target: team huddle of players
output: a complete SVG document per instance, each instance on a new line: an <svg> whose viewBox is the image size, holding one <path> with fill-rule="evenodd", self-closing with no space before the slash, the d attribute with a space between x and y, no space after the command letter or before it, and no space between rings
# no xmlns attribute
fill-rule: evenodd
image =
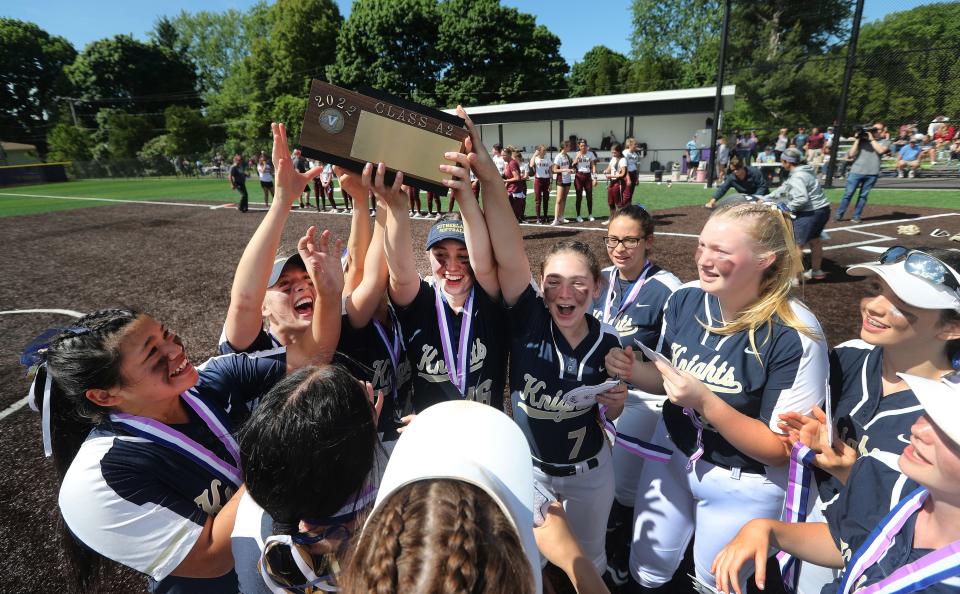
<svg viewBox="0 0 960 594"><path fill-rule="evenodd" d="M194 368L178 336L146 313L103 309L35 342L24 356L39 366L30 395L42 418L44 445L60 476L59 504L74 581L81 589L95 586L103 557L146 573L155 592L539 592L546 560L563 570L579 592L655 592L667 589L692 539L697 588L743 592L750 574L763 589L768 556L776 555L789 592L958 592L960 568L960 375L960 278L957 255L896 248L847 272L865 277L860 338L829 348L816 316L790 293L803 268L789 213L765 203L731 203L715 209L700 234L695 256L699 278L686 284L654 262L657 245L652 215L627 199L614 203L604 239L610 265L603 268L588 245L566 240L553 245L535 271L524 251L508 164L501 173L463 111L471 135L464 153L447 153L440 168L459 211L433 223L425 245L431 276L418 275L404 176L385 186L383 163L358 173L334 171L350 195L376 197L376 217L355 211L344 259L328 233L309 228L291 256L275 257L292 202L318 170L299 172L291 164L284 126L273 124L277 197L239 259L218 356ZM547 173L541 148L530 166ZM580 171L575 157L561 174Z"/></svg>

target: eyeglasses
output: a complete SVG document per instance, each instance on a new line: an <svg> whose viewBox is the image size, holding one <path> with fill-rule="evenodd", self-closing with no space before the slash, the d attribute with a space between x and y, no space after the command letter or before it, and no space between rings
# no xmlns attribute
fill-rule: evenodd
<svg viewBox="0 0 960 594"><path fill-rule="evenodd" d="M882 254L879 260L880 264L892 264L904 262L904 269L912 275L932 283L945 286L960 295L960 283L948 267L940 260L924 252L900 246L893 246Z"/></svg>
<svg viewBox="0 0 960 594"><path fill-rule="evenodd" d="M608 248L615 248L621 244L627 249L633 249L637 247L640 241L644 240L646 237L628 237L620 238L612 236L604 236L603 241Z"/></svg>

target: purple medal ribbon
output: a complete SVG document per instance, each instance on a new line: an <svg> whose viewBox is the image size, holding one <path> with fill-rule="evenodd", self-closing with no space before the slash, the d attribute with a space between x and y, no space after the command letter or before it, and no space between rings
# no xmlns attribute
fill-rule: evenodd
<svg viewBox="0 0 960 594"><path fill-rule="evenodd" d="M814 459L816 453L798 441L791 449L787 490L784 517L784 521L794 523L806 522L806 518L812 474L810 466ZM800 561L781 550L777 555L784 584L788 592L795 592L799 573Z"/></svg>
<svg viewBox="0 0 960 594"><path fill-rule="evenodd" d="M617 431L616 426L605 415L607 408L606 406L600 406L600 417L603 423L604 428L613 441L615 445L619 446L631 454L644 459L662 463L668 462L673 454L672 450L633 437Z"/></svg>
<svg viewBox="0 0 960 594"><path fill-rule="evenodd" d="M618 270L614 267L610 274L608 285L608 290L604 308L603 322L609 324L613 320L620 316L636 299L641 289L645 284L647 275L652 267L652 263L648 260L639 276L633 283L624 297L615 315L611 316L610 313L612 303L614 296L614 287L617 280Z"/></svg>
<svg viewBox="0 0 960 594"><path fill-rule="evenodd" d="M145 417L123 413L114 413L109 416L112 421L122 425L138 436L178 452L216 474L237 488L243 483L238 446L236 441L220 418L197 396L186 391L180 396L197 414L206 424L212 433L221 441L235 463L233 465L221 459L208 449L183 433L159 421Z"/></svg>
<svg viewBox="0 0 960 594"><path fill-rule="evenodd" d="M863 589L856 591L861 594L904 594L920 590L949 578L960 574L960 540L950 544L926 555L920 559L899 568L884 579ZM845 573L839 589L839 594L848 594L852 591L857 581L867 568L874 565L882 559L909 518L921 508L929 493L925 488L920 487L888 513L852 558Z"/></svg>
<svg viewBox="0 0 960 594"><path fill-rule="evenodd" d="M391 340L382 324L374 318L373 323L388 353L390 360L393 373L392 382L392 396L396 404L398 397L399 371L399 360L403 347L401 339L401 329L397 318L392 308L388 306L388 311L391 323L391 327L393 332L393 339Z"/></svg>
<svg viewBox="0 0 960 594"><path fill-rule="evenodd" d="M683 412L690 420L697 432L696 449L690 457L686 466L687 471L691 469L696 461L701 458L704 453L702 438L703 434L703 425L696 413L691 407L684 407Z"/></svg>
<svg viewBox="0 0 960 594"><path fill-rule="evenodd" d="M439 283L434 283L435 305L440 332L444 360L450 380L462 395L466 396L466 387L469 370L470 346L470 339L474 294L475 287L472 287L461 312L461 323L458 349L454 351L451 335L445 308L446 300L439 287Z"/></svg>

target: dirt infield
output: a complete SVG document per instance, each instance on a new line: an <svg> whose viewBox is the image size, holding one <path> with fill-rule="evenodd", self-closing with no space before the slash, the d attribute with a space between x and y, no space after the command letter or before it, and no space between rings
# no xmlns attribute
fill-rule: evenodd
<svg viewBox="0 0 960 594"><path fill-rule="evenodd" d="M68 324L70 317L60 313L5 313L12 310L63 309L85 312L119 304L139 307L160 319L182 336L192 360L201 361L213 354L227 307L234 268L248 238L262 219L262 211L241 215L231 208L212 209L207 205L177 206L129 204L0 219L0 235L6 255L0 263L0 333L0 411L23 400L28 388L18 354L31 338L48 327ZM0 473L0 592L53 592L61 589L61 565L56 546L54 481L50 464L43 459L38 416L25 407L0 413L0 434L6 450ZM829 278L797 290L818 316L832 345L855 336L860 323L858 314L859 280L844 275L843 266L876 257L868 249L879 250L892 245L956 247L960 244L927 235L936 227L960 234L960 214L953 211L900 207L870 206L870 216L859 225L830 223L825 265ZM709 212L703 209L686 207L655 212L658 227L654 259L686 281L695 279L693 256L697 235ZM523 227L532 264L537 267L545 250L557 239L577 237L594 247L602 257L602 227L599 222L569 227ZM335 237L346 239L349 216L293 212L282 244L291 248L309 223L331 228ZM142 592L142 579L128 571L117 571L112 592ZM923 232L918 237L897 236L896 227L911 218ZM423 245L430 222L413 222L414 245ZM426 260L421 256L421 271L426 271Z"/></svg>

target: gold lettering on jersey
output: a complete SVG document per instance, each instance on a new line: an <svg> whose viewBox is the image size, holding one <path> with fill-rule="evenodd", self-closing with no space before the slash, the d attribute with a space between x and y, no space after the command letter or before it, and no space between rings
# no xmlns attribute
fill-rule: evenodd
<svg viewBox="0 0 960 594"><path fill-rule="evenodd" d="M627 315L622 315L611 324L615 328L619 335L624 337L632 335L638 332L639 328L634 322L631 316ZM604 313L601 309L593 309L593 317L602 321Z"/></svg>
<svg viewBox="0 0 960 594"><path fill-rule="evenodd" d="M435 347L428 345L423 345L420 359L417 364L418 375L430 382L440 382L449 381L448 370L441 352ZM474 341L471 349L470 364L470 373L481 369L488 351L478 336Z"/></svg>
<svg viewBox="0 0 960 594"><path fill-rule="evenodd" d="M205 490L193 500L206 514L213 515L218 513L226 501L228 501L233 494L233 489L229 486L225 486L223 490L223 498L221 498L221 488L223 485L219 479L213 479L210 484L210 488Z"/></svg>
<svg viewBox="0 0 960 594"><path fill-rule="evenodd" d="M527 373L523 375L525 384L520 394L520 401L517 405L532 419L552 420L558 422L563 420L577 417L590 412L593 408L592 404L582 409L578 409L568 404L563 400L564 390L560 389L555 394L543 393L547 383Z"/></svg>
<svg viewBox="0 0 960 594"><path fill-rule="evenodd" d="M392 365L389 359L381 359L373 362L372 367L373 371L371 383L375 389L389 390L393 388L392 379L393 378ZM407 358L402 356L399 362L397 373L398 377L398 388L409 380L412 374L411 365Z"/></svg>
<svg viewBox="0 0 960 594"><path fill-rule="evenodd" d="M694 355L690 358L683 357L689 349L676 343L671 344L673 366L686 371L701 380L712 392L735 394L742 392L742 384L736 379L735 368L724 361L720 361L720 354L715 355L708 361L700 359L700 355Z"/></svg>

